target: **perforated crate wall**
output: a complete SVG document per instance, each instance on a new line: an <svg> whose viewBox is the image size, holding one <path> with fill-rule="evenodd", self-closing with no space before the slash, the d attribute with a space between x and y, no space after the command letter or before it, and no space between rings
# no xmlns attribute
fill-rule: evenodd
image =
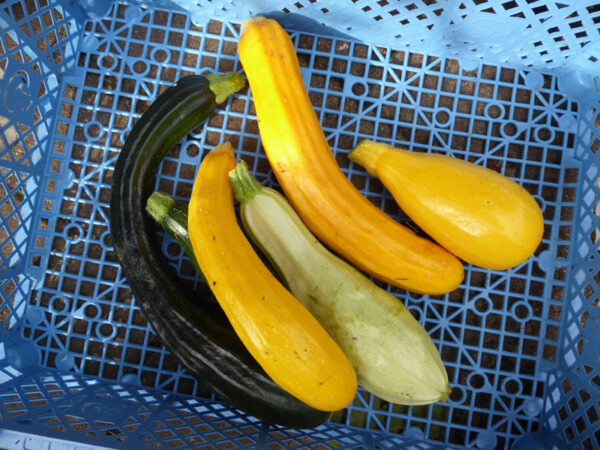
<svg viewBox="0 0 600 450"><path fill-rule="evenodd" d="M207 0L187 0L178 2L179 6L189 11L192 18L201 21L206 15L239 22L252 14L276 11L300 15L316 24L322 24L361 41L397 48L406 48L416 52L443 55L460 59L473 68L480 61L529 67L542 70L555 69L560 73L576 68L594 76L598 75L597 63L600 58L599 36L600 8L597 2L588 0L567 0L557 1L535 0L409 0L391 1L350 0L342 2L335 0L298 0L290 1L264 0L260 2L233 0L218 2ZM597 97L597 87L589 84L582 88L593 90ZM143 0L137 2L141 6L153 3Z"/></svg>
<svg viewBox="0 0 600 450"><path fill-rule="evenodd" d="M0 207L0 248L2 253L0 267L3 305L0 314L4 332L22 319L34 279L42 276L39 246L44 244L43 239L34 239L35 229L47 227L48 223L39 211L46 206L43 195L53 181L51 176L44 173L44 165L49 148L53 145L49 136L53 126L52 107L58 103L59 78L73 63L78 43L77 34L70 35L78 26L59 5L23 4L19 2L4 2L0 6L0 76L1 80L0 121L0 196L2 200Z"/></svg>
<svg viewBox="0 0 600 450"><path fill-rule="evenodd" d="M454 389L448 403L422 407L395 406L359 390L353 404L316 431L300 431L269 428L219 402L166 351L135 304L111 247L108 212L112 170L127 131L155 97L181 76L206 71L242 70L236 52L240 20L260 10L233 2L178 2L187 14L165 1L115 4L17 0L0 3L1 130L0 165L2 188L0 239L2 266L0 428L106 446L217 446L433 448L439 446L506 448L513 444L527 449L534 439L583 448L600 448L598 341L598 150L600 139L594 57L598 48L598 8L589 2L400 2L349 2L341 12L337 2L262 3L262 11L282 10L277 16L290 29L313 104L341 168L361 191L398 221L406 219L382 185L346 159L348 151L366 136L416 151L435 151L475 162L511 177L527 188L541 204L546 222L543 242L533 259L509 271L496 272L468 266L462 287L445 296L424 297L393 290L428 330L441 353ZM278 186L262 150L250 91L246 89L223 105L206 125L189 134L166 158L155 186L181 199L189 198L194 174L205 152L227 138L263 184ZM192 288L199 280L177 246L161 233L156 233L171 264ZM511 40L494 35L454 38L461 29L481 34L483 23L509 23ZM355 41L377 35L377 45ZM376 30L401 30L396 37ZM336 28L325 29L305 18ZM536 33L542 45L529 42Z"/></svg>

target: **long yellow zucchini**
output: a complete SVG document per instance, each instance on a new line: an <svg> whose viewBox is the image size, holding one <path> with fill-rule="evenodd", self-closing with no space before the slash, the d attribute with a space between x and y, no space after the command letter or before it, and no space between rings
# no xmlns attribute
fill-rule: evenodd
<svg viewBox="0 0 600 450"><path fill-rule="evenodd" d="M218 301L244 345L272 379L284 389L308 405L323 411L335 411L348 405L354 397L357 386L356 373L343 352L306 308L280 284L262 262L240 229L235 215L232 190L229 184L228 172L236 166L231 144L225 143L216 148L204 158L194 183L189 209L188 226L190 238L198 263Z"/></svg>
<svg viewBox="0 0 600 450"><path fill-rule="evenodd" d="M529 258L540 244L544 229L543 215L535 199L518 183L494 171L463 160L442 155L408 151L394 148L386 144L364 140L350 153L349 158L364 167L372 176L377 176L388 189L406 214L437 242L457 256L469 263L489 269L503 270L516 266Z"/></svg>
<svg viewBox="0 0 600 450"><path fill-rule="evenodd" d="M378 279L415 292L431 294L442 294L455 289L463 279L463 266L457 258L437 244L421 237L392 219L363 196L343 174L333 156L305 88L293 43L285 31L273 20L257 17L243 23L238 52L252 91L262 142L273 170L287 197L310 230L329 247L345 259Z"/></svg>

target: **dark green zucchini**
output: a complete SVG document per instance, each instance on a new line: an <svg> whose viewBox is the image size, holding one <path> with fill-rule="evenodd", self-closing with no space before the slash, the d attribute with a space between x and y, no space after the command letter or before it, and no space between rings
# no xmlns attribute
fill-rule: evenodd
<svg viewBox="0 0 600 450"><path fill-rule="evenodd" d="M114 250L137 303L164 344L188 371L237 408L264 421L297 428L314 427L325 421L330 414L309 407L283 390L266 375L238 338L223 312L208 300L211 295L208 287L200 294L187 291L163 257L156 241L152 222L144 208L153 188L157 169L164 156L177 142L211 115L217 103L243 86L243 80L239 74L226 74L214 78L198 76L185 77L161 94L135 124L124 144L114 169L110 208L110 224Z"/></svg>

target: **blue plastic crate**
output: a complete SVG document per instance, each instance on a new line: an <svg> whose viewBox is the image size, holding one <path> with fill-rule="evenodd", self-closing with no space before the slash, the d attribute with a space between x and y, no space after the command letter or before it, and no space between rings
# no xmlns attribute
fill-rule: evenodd
<svg viewBox="0 0 600 450"><path fill-rule="evenodd" d="M117 3L101 0L5 0L0 3L0 447L7 448L143 447L290 448L600 448L600 206L599 202L600 94L600 8L596 1L480 0L346 1L324 0L242 2L236 0L136 1ZM514 269L498 272L467 266L465 282L446 296L426 297L394 291L428 330L440 350L454 389L448 403L419 407L394 406L359 390L352 405L315 430L294 430L267 426L214 399L163 347L136 306L111 247L108 204L112 170L127 131L158 94L184 74L242 69L236 54L240 20L260 12L275 16L291 32L313 104L344 172L371 199L398 220L403 217L387 191L345 156L359 139L370 137L414 150L437 151L484 165L507 175L524 185L542 205L545 219L544 239L535 257ZM173 150L163 164L156 186L183 199L189 196L194 175L204 153L227 137L263 183L276 184L261 147L249 90L231 98L204 127L194 131ZM199 282L187 260L169 239L161 234L165 255L187 283Z"/></svg>

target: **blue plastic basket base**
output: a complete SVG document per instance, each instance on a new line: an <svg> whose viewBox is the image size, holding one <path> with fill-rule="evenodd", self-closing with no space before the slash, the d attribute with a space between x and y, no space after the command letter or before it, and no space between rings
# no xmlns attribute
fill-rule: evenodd
<svg viewBox="0 0 600 450"><path fill-rule="evenodd" d="M420 296L392 289L430 333L444 360L453 390L448 402L414 408L391 404L360 390L351 406L332 417L332 423L311 432L269 428L211 399L210 393L166 351L135 304L111 247L108 206L113 168L127 132L157 95L185 74L242 70L236 52L240 24L204 19L165 9L122 4L113 6L105 18L96 21L53 2L28 13L24 3L14 0L9 8L0 5L0 21L15 24L15 31L1 34L0 68L8 75L1 79L3 89L25 72L26 100L15 90L20 111L0 111L3 140L0 144L0 177L5 200L0 206L1 221L3 354L0 422L15 432L31 432L98 445L213 446L331 447L432 448L439 446L507 448L524 436L555 436L576 448L599 448L600 380L598 337L598 180L599 112L561 89L560 76L510 65L496 65L370 45L338 37L291 31L309 94L339 164L354 184L373 202L399 221L407 220L381 183L350 162L346 155L359 140L369 138L417 151L438 152L473 162L505 174L523 185L541 205L545 220L544 240L532 259L509 271L490 271L467 265L464 283L448 296ZM266 185L278 187L261 147L251 93L247 88L219 108L214 116L177 145L164 161L155 187L182 199L189 198L194 176L204 154L227 138L258 179ZM162 233L158 233L166 259L192 289L200 281L179 248ZM21 151L8 143L16 135Z"/></svg>

